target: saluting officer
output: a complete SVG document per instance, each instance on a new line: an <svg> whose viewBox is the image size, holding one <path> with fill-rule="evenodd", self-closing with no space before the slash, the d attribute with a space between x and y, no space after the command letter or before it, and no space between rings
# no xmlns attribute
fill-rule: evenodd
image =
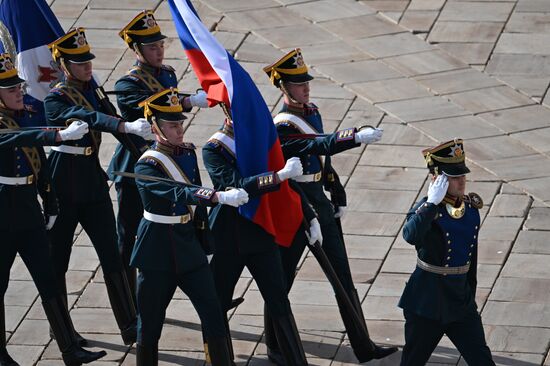
<svg viewBox="0 0 550 366"><path fill-rule="evenodd" d="M358 146L362 143L370 144L382 138L382 130L370 127L357 129L353 128L341 130L331 135L324 134L322 119L318 109L309 99L310 87L309 82L314 78L309 74L300 49L294 49L274 63L264 68L273 85L283 91L284 103L281 110L274 119L280 138L285 158L299 157L304 167L303 175L294 178L314 209L318 216L323 238L323 248L341 283L354 306L355 310L363 321L364 329L367 329L358 295L354 286L341 229L337 222L342 215L346 200L345 191L331 165L330 155ZM397 347L382 347L369 340L365 342L350 329L355 329L353 319L342 302L338 301L340 312L356 357L362 362L385 357L397 351ZM298 235L290 248L281 248L289 292L292 285L297 264L305 246L305 240ZM268 348L268 355L274 362L278 360L278 345L269 326L270 322L266 320L266 344ZM325 196L324 189L331 191L333 203ZM303 144L302 138L308 138L312 141L308 144Z"/></svg>
<svg viewBox="0 0 550 366"><path fill-rule="evenodd" d="M137 285L138 323L137 366L156 366L158 361L158 344L167 308L177 286L188 295L200 318L212 364L216 366L231 366L228 334L216 292L212 275L206 256L211 255L207 235L207 206L214 206L218 202L223 205L240 206L248 201L248 194L242 188L219 192L202 187L194 144L183 142L183 115L177 89L171 88L154 95L143 102L144 114L151 123L156 137L156 143L142 155L135 168L137 185L142 201L144 210L130 264L139 270ZM146 176L172 179L187 185L181 185L162 181L147 179Z"/></svg>
<svg viewBox="0 0 550 366"><path fill-rule="evenodd" d="M287 295L286 284L280 253L272 236L259 225L244 217L234 208L226 206L218 206L211 210L209 217L215 244L215 253L211 264L213 269L216 286L223 310L226 312L230 309L232 296L237 282L245 266L247 267L256 282L264 300L273 324L275 336L281 347L281 362L287 365L307 365L306 359ZM302 174L302 166L299 159L289 159L283 168L277 172L267 172L254 176L244 177L239 172L236 158L233 122L227 119L219 131L214 134L203 148L203 161L215 188L219 190L224 190L230 187L244 188L250 196L255 197L277 190L281 182ZM314 213L303 199L302 204L305 218L312 223L311 236L314 240L321 240L319 225Z"/></svg>
<svg viewBox="0 0 550 366"><path fill-rule="evenodd" d="M474 192L465 195L466 183L466 174L471 171L466 167L463 140L455 139L422 151L430 172L433 176L429 186L427 197L422 198L408 213L402 236L409 244L414 245L418 254L417 266L407 283L399 303L404 312L405 320L405 343L401 362L402 366L424 365L445 333L457 348L469 366L487 366L494 365L490 350L487 346L481 320L475 300L477 281L477 258L480 223L479 209L483 206L482 198Z"/></svg>
<svg viewBox="0 0 550 366"><path fill-rule="evenodd" d="M54 130L31 129L42 124L23 103L22 83L25 81L19 77L8 53L0 54L0 129L15 129L13 133L0 134L0 236L2 240L0 251L0 366L19 366L8 353L6 348L4 298L9 282L10 269L18 253L30 272L42 300L43 307L56 339L65 364L72 366L91 362L104 356L105 352L90 352L81 348L77 341L72 322L66 307L64 297L57 286L52 265L49 256L48 240L46 230L51 228L58 213L57 201L53 187L51 187L48 167L42 146L55 145L64 141L80 139L88 130L88 124L81 122L74 122L66 129L58 131ZM37 198L37 193L41 196L43 204L43 213ZM28 130L16 131L21 128L31 128Z"/></svg>
<svg viewBox="0 0 550 366"><path fill-rule="evenodd" d="M143 108L138 104L155 93L171 87L177 87L177 77L172 67L164 64L164 40L166 36L162 34L151 10L144 10L134 17L118 34L135 54L137 59L135 65L122 77L115 84L118 106L123 118L127 120L135 120L143 116ZM141 219L143 209L137 188L133 179L112 174L113 171L132 172L138 157L122 144L118 144L108 169L109 178L115 183L118 202L117 227L119 249L121 253L131 289L135 289L135 270L129 267L129 261L133 248L138 225ZM189 97L181 97L180 101L186 113L192 106L203 107L208 107L205 93L201 92ZM147 142L139 138L132 138L137 150L143 152L148 148Z"/></svg>
<svg viewBox="0 0 550 366"><path fill-rule="evenodd" d="M65 81L58 83L45 98L45 110L49 125L64 126L70 118L88 122L91 130L82 139L54 147L49 157L49 162L54 186L59 196L60 211L58 219L50 232L52 257L59 285L66 293L65 274L68 268L74 232L79 221L88 235L98 255L103 272L111 305L125 345L135 342L136 313L135 307L117 247L117 238L114 214L107 183L107 176L101 167L98 156L101 139L101 131L116 133L129 133L152 138L151 128L144 118L129 123L108 114L95 93L96 84L92 79L92 60L95 56L90 53L90 47L86 40L83 27L72 30L49 45L54 59L60 66L64 73Z"/></svg>

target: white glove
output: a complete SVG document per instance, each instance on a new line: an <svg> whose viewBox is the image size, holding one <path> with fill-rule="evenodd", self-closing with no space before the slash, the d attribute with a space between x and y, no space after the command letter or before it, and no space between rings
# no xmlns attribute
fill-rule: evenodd
<svg viewBox="0 0 550 366"><path fill-rule="evenodd" d="M291 157L293 158L288 159L285 165L282 169L277 172L278 177L282 181L299 176L303 175L303 167L300 158L296 157Z"/></svg>
<svg viewBox="0 0 550 366"><path fill-rule="evenodd" d="M140 118L135 121L131 122L124 122L124 132L134 134L139 136L147 140L151 140L155 138L152 132L151 126L148 121L144 118Z"/></svg>
<svg viewBox="0 0 550 366"><path fill-rule="evenodd" d="M430 182L428 190L428 195L427 202L437 205L442 201L446 194L449 184L448 180L446 175L441 174L432 182Z"/></svg>
<svg viewBox="0 0 550 366"><path fill-rule="evenodd" d="M355 137L355 142L358 143L370 144L378 141L382 139L383 129L376 128L372 128L368 127L356 132Z"/></svg>
<svg viewBox="0 0 550 366"><path fill-rule="evenodd" d="M89 127L87 123L81 120L77 120L72 122L66 129L60 130L58 132L61 141L74 140L78 140L82 138L85 134L89 132Z"/></svg>
<svg viewBox="0 0 550 366"><path fill-rule="evenodd" d="M343 206L338 206L337 209L334 214L334 218L343 218L343 217L345 213L345 207Z"/></svg>
<svg viewBox="0 0 550 366"><path fill-rule="evenodd" d="M207 108L208 106L207 94L204 90L200 90L194 95L190 95L189 97L189 101L191 105L191 106L203 108Z"/></svg>
<svg viewBox="0 0 550 366"><path fill-rule="evenodd" d="M231 205L229 206L237 207L247 203L249 199L248 194L244 189L240 188L237 189L233 188L229 190L224 192L216 192L217 197L220 204Z"/></svg>
<svg viewBox="0 0 550 366"><path fill-rule="evenodd" d="M307 230L305 233L310 245L314 244L318 241L320 245L322 245L323 239L320 224L317 218L315 218L310 221L310 225L309 232Z"/></svg>
<svg viewBox="0 0 550 366"><path fill-rule="evenodd" d="M58 215L52 215L47 217L46 230L50 230L54 226L57 216Z"/></svg>

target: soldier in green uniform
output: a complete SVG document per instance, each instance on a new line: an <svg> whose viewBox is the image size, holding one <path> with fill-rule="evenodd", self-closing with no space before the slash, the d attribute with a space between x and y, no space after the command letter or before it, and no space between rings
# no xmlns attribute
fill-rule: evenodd
<svg viewBox="0 0 550 366"><path fill-rule="evenodd" d="M430 172L434 176L429 186L427 197L423 197L408 213L402 236L409 244L414 245L418 254L417 266L407 283L399 303L404 312L405 320L405 342L401 362L401 366L416 366L425 364L445 333L453 343L469 366L486 366L495 365L485 339L481 318L477 311L475 299L477 280L477 257L480 222L479 210L483 205L481 198L475 192L465 195L466 183L466 174L471 171L466 167L463 140L455 139L432 148L424 150L423 154Z"/></svg>
<svg viewBox="0 0 550 366"><path fill-rule="evenodd" d="M370 127L357 129L353 128L337 131L330 139L324 138L328 143L313 143L304 146L300 141L301 138L313 138L314 141L321 142L324 135L322 119L317 107L309 101L310 88L308 83L314 78L310 75L299 48L291 51L275 63L264 68L273 85L281 89L284 96L284 103L281 110L274 119L280 139L285 158L299 157L304 167L304 175L294 178L319 217L323 240L323 248L343 287L354 306L355 310L363 321L364 330L367 330L358 295L353 283L351 272L339 221L346 203L346 195L336 173L331 165L330 156L341 151L358 146L362 143L370 144L381 139L382 130ZM397 351L397 347L382 347L369 340L365 343L361 338L353 332L354 322L341 300L337 298L340 311L353 350L360 362L383 358ZM305 246L305 240L297 236L291 248L281 248L289 292L292 285L297 264ZM271 321L266 319L266 344L268 348L268 355L275 361L280 360L277 343L270 325ZM332 202L325 196L324 188L332 193Z"/></svg>
<svg viewBox="0 0 550 366"><path fill-rule="evenodd" d="M164 58L164 40L166 36L162 34L151 10L143 10L120 31L119 35L136 55L137 60L133 67L122 77L116 82L117 102L122 117L127 120L135 120L143 116L143 108L138 105L149 96L162 90L172 87L177 87L177 77L173 68L163 64ZM118 204L117 225L118 243L131 289L135 289L135 270L129 267L129 261L133 248L138 225L142 217L143 208L134 180L129 178L113 175L112 171L133 172L138 156L122 144L118 144L107 172L114 183L117 192ZM205 92L187 97L181 97L180 101L186 113L194 106L201 107L208 107ZM137 150L142 152L148 148L147 142L139 137L132 138Z"/></svg>
<svg viewBox="0 0 550 366"><path fill-rule="evenodd" d="M4 295L8 287L10 270L17 254L19 254L29 271L41 297L44 310L54 333L65 364L72 366L91 362L104 356L105 352L90 352L83 349L78 344L71 319L64 303L63 297L56 284L53 267L49 258L48 240L46 231L52 227L59 212L55 192L50 183L49 171L43 146L54 145L71 140L80 140L88 131L88 125L80 121L71 123L67 129L46 131L31 128L42 124L24 104L21 84L25 82L18 75L9 54L0 54L0 129L15 129L14 133L0 134L0 236L3 240L0 251L0 366L19 366L8 354L6 346ZM41 196L43 204L43 213L37 198L37 193Z"/></svg>
<svg viewBox="0 0 550 366"><path fill-rule="evenodd" d="M94 57L86 40L83 28L72 30L49 45L54 59L64 72L65 80L57 84L45 98L45 111L49 126L63 126L71 119L78 119L89 123L90 131L82 139L54 147L48 159L52 175L53 185L58 193L60 208L59 218L50 232L52 257L59 285L66 293L65 276L69 262L74 232L79 222L90 238L100 260L111 305L125 345L134 343L136 335L136 320L135 307L117 247L117 238L114 214L107 183L107 176L101 167L98 156L101 139L101 131L122 134L129 133L152 139L151 127L144 118L129 122L108 114L104 106L100 104L95 90L97 86L92 78L92 66L91 61Z"/></svg>
<svg viewBox="0 0 550 366"><path fill-rule="evenodd" d="M232 189L218 192L202 187L194 144L183 142L183 125L184 117L176 88L171 88L154 95L143 102L144 114L152 124L156 139L155 144L142 155L135 168L137 185L144 209L130 264L139 270L137 284L138 323L137 366L156 366L158 361L158 344L167 308L177 287L186 293L193 304L200 318L212 366L231 366L228 334L216 292L212 275L207 259L211 252L208 241L207 213L206 208L221 203L217 207L238 206L248 202L248 195L243 189ZM146 177L168 178L185 184L180 185L148 179Z"/></svg>

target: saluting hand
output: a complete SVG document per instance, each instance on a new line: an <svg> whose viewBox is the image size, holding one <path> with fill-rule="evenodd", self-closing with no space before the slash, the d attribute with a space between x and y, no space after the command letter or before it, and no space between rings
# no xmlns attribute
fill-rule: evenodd
<svg viewBox="0 0 550 366"><path fill-rule="evenodd" d="M430 183L428 190L428 195L427 202L437 205L442 201L446 194L449 184L446 174L440 174L434 181Z"/></svg>

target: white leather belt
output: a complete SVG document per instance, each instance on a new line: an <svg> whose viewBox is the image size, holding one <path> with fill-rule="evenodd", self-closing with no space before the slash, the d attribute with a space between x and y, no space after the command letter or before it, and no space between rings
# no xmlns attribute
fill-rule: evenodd
<svg viewBox="0 0 550 366"><path fill-rule="evenodd" d="M30 176L20 177L6 177L0 176L0 184L11 185L28 185L33 184L34 180L34 175L28 175Z"/></svg>
<svg viewBox="0 0 550 366"><path fill-rule="evenodd" d="M184 224L188 223L191 219L191 215L187 214L179 216L171 216L159 215L144 211L143 217L149 221L157 223L166 224Z"/></svg>
<svg viewBox="0 0 550 366"><path fill-rule="evenodd" d="M93 152L93 148L91 147L78 147L66 145L62 145L58 146L52 146L51 149L58 152L70 154L81 155L90 156Z"/></svg>
<svg viewBox="0 0 550 366"><path fill-rule="evenodd" d="M445 275L456 275L469 273L468 272L470 268L470 263L463 266L453 267L444 267L432 265L423 261L419 258L417 258L417 267L428 272Z"/></svg>
<svg viewBox="0 0 550 366"><path fill-rule="evenodd" d="M322 172L319 172L314 174L304 175L298 176L294 178L292 178L294 181L302 183L317 182L321 180L322 176Z"/></svg>

